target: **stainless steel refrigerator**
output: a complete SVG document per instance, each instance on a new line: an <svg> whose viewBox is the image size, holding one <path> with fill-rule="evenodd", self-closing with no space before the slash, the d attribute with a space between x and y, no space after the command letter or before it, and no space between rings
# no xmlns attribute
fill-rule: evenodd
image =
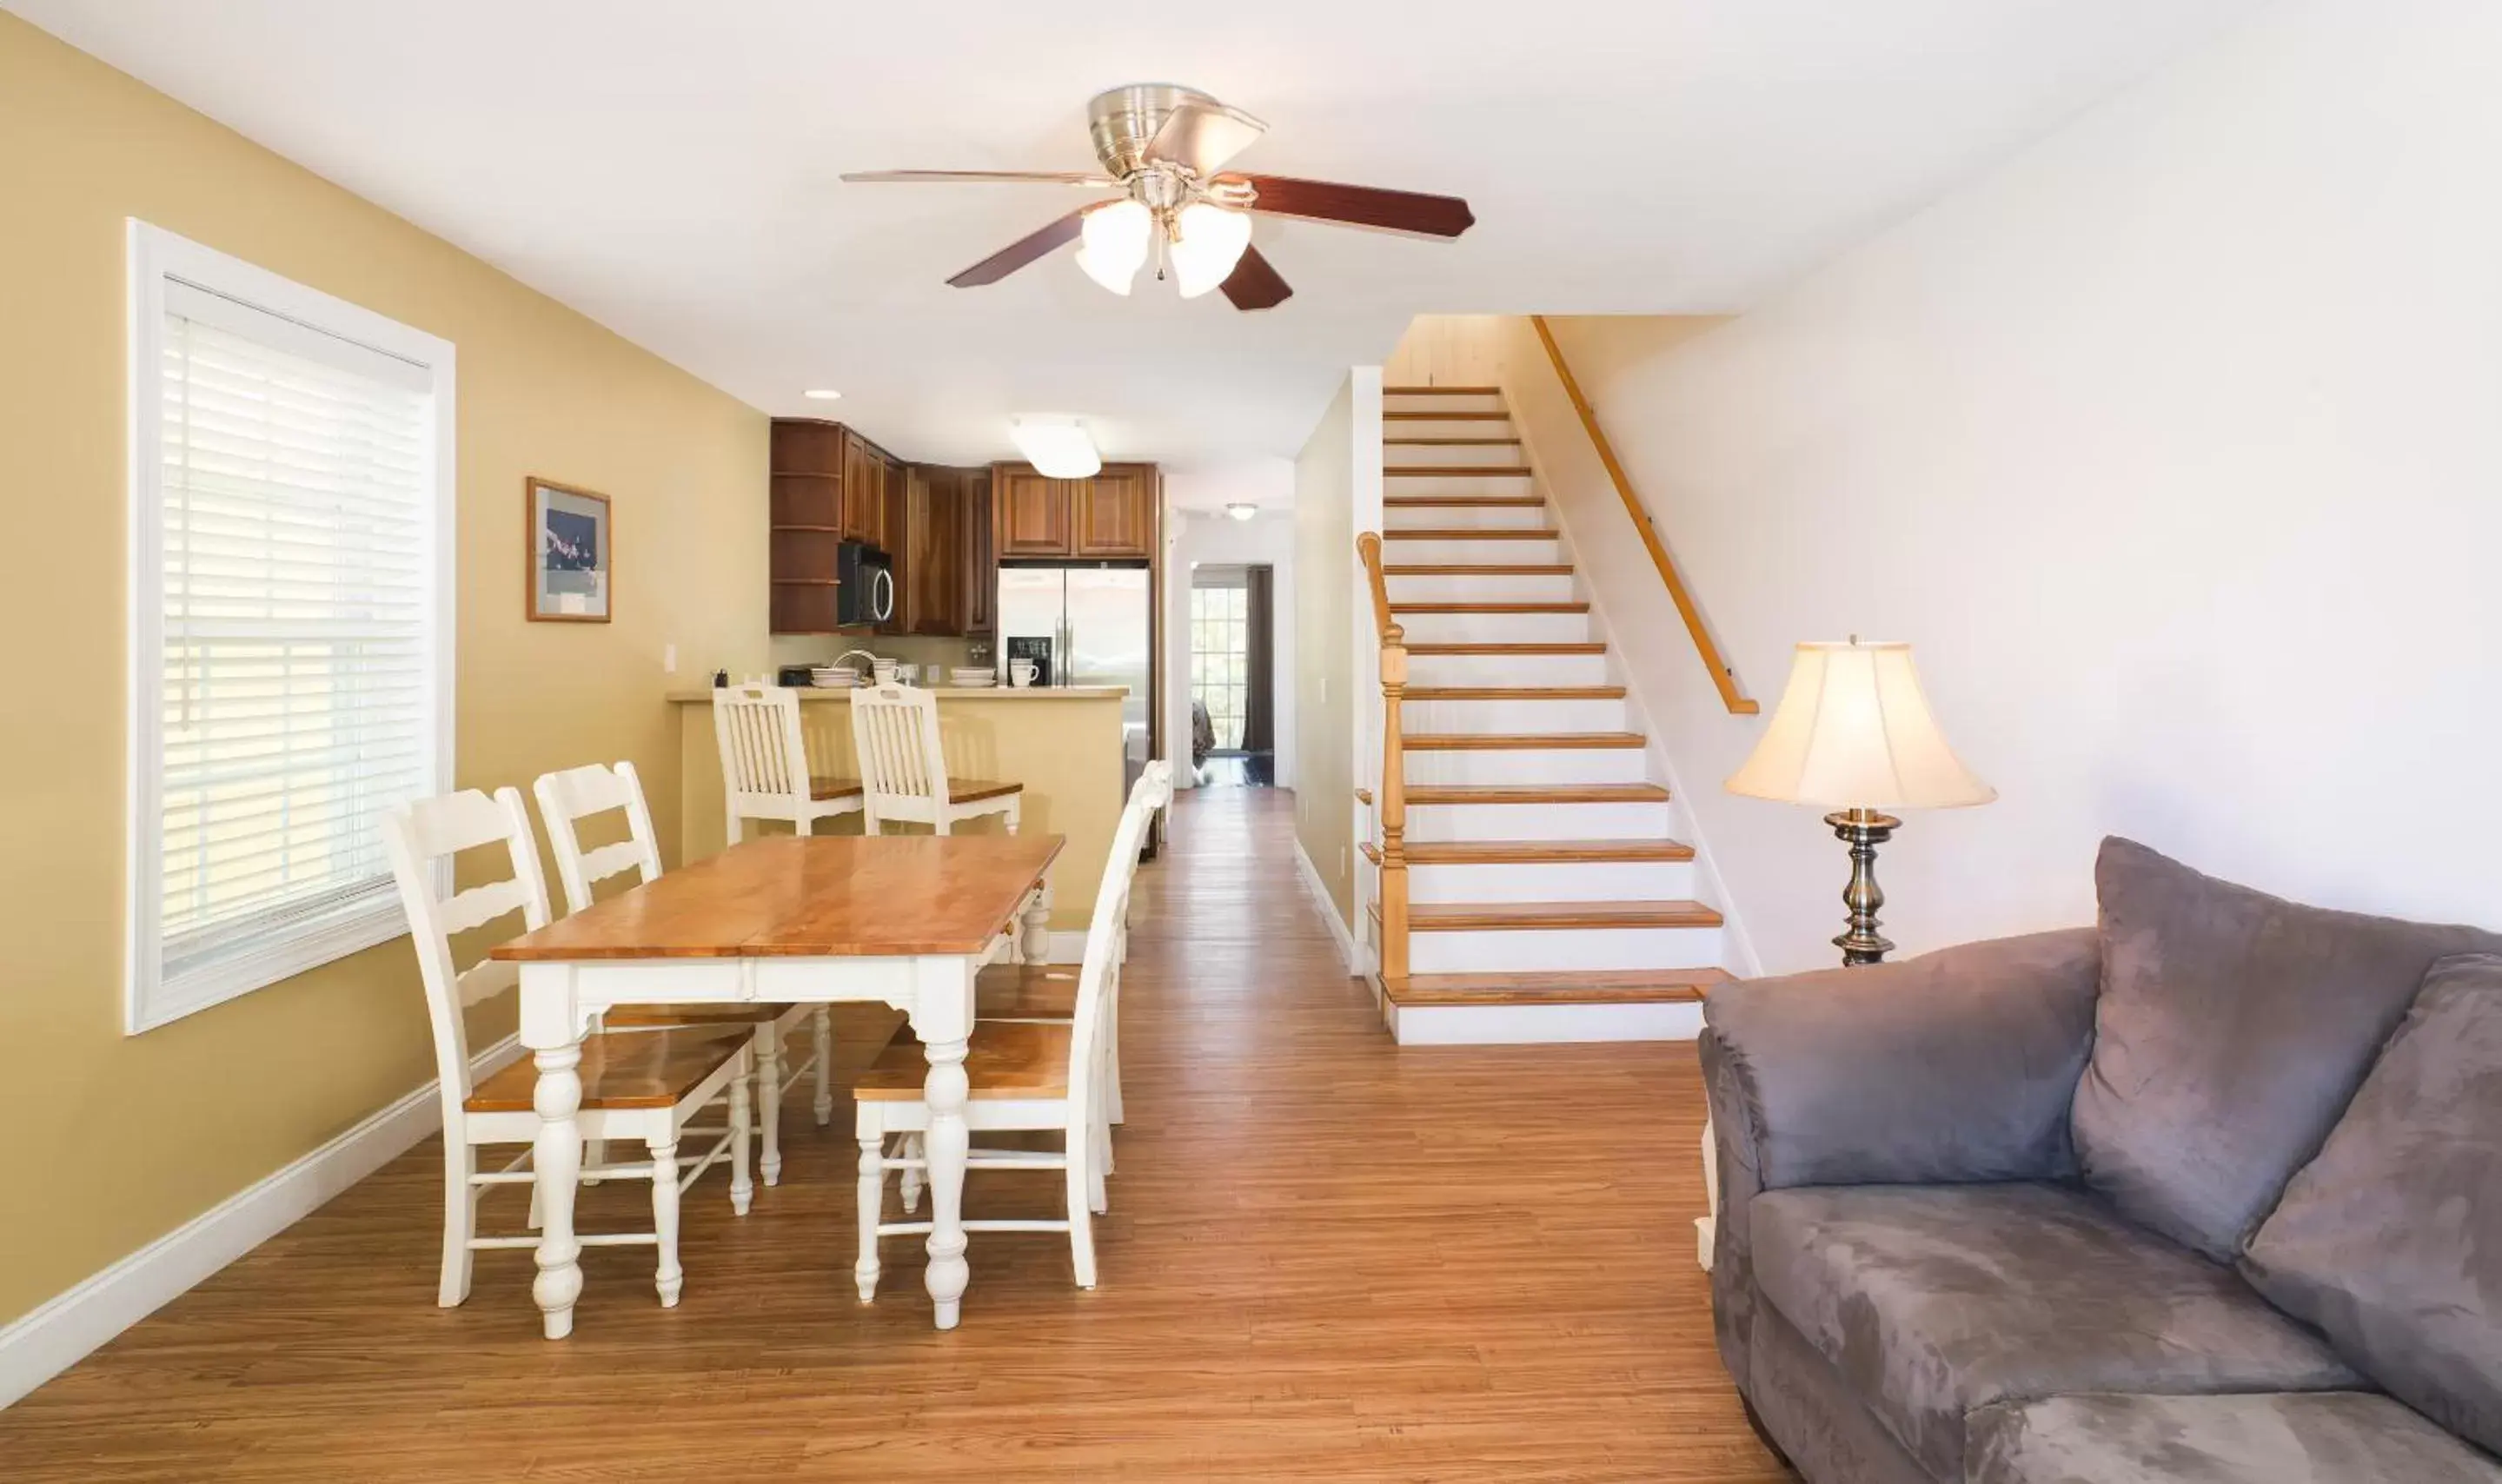
<svg viewBox="0 0 2502 1484"><path fill-rule="evenodd" d="M1125 686L1129 691L1124 702L1126 774L1133 776L1147 759L1152 627L1150 573L1144 566L1002 566L999 570L997 616L999 681L1008 683L1008 657L1019 649L1017 638L1048 640L1049 683L1054 686Z"/></svg>

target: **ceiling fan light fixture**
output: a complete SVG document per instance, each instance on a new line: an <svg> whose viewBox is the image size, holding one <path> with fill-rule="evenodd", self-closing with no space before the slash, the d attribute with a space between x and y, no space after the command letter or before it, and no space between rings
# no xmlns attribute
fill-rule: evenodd
<svg viewBox="0 0 2502 1484"><path fill-rule="evenodd" d="M1090 212L1083 219L1076 260L1082 271L1104 288L1125 296L1131 292L1132 282L1148 258L1154 222L1149 209L1135 200L1122 200Z"/></svg>
<svg viewBox="0 0 2502 1484"><path fill-rule="evenodd" d="M1101 459L1084 426L1073 417L1032 417L1012 419L1010 434L1013 443L1039 474L1051 479L1078 479L1092 477L1101 469Z"/></svg>
<svg viewBox="0 0 2502 1484"><path fill-rule="evenodd" d="M1226 503L1224 507L1225 513L1232 519L1238 522L1248 522L1257 516L1257 505L1251 502L1235 501Z"/></svg>
<svg viewBox="0 0 2502 1484"><path fill-rule="evenodd" d="M1202 201L1186 206L1178 215L1170 254L1181 298L1196 298L1219 287L1230 277L1249 245L1252 223L1245 213L1224 209Z"/></svg>

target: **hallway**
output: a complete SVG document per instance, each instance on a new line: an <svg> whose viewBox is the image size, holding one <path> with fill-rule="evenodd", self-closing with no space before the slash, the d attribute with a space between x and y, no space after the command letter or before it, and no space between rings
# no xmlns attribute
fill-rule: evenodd
<svg viewBox="0 0 2502 1484"><path fill-rule="evenodd" d="M1705 1277L1692 1263L1702 1101L1690 1046L1398 1048L1362 985L1348 978L1292 862L1292 793L1229 788L1182 794L1162 860L1141 869L1123 1008L1128 1105L1094 1294L1071 1288L1065 1241L1053 1235L978 1235L962 1329L930 1331L916 1241L889 1240L880 1301L854 1302L851 1114L840 1102L830 1130L788 1118L784 1181L734 1221L717 1180L688 1194L685 1301L672 1311L652 1301L647 1252L593 1249L579 1331L562 1345L539 1339L525 1256L486 1256L465 1308L434 1308L439 1149L428 1141L0 1416L0 1458L11 1480L815 1479L1674 1480L1765 1484L1787 1478L1752 1437L1712 1347ZM967 1189L970 1215L1041 1215L1058 1209L1055 1180L991 1173ZM839 1061L857 1067L896 1017L869 1009L841 1015ZM642 1188L586 1191L585 1227L640 1205ZM485 1220L514 1224L517 1195Z"/></svg>

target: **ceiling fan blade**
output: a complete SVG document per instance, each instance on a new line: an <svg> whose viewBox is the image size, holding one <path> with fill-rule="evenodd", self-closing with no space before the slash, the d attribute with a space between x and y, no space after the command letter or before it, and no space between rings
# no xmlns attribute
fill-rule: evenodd
<svg viewBox="0 0 2502 1484"><path fill-rule="evenodd" d="M1086 208L1062 217L949 279L948 283L957 287L980 287L997 282L1079 237Z"/></svg>
<svg viewBox="0 0 2502 1484"><path fill-rule="evenodd" d="M1218 179L1218 184L1244 183L1256 193L1249 209L1260 212L1456 239L1475 222L1467 202L1462 198L1274 176L1229 174Z"/></svg>
<svg viewBox="0 0 2502 1484"><path fill-rule="evenodd" d="M1246 311L1267 310L1292 296L1293 290L1256 247L1248 247L1232 273L1220 286L1221 290L1236 309Z"/></svg>
<svg viewBox="0 0 2502 1484"><path fill-rule="evenodd" d="M1099 173L1078 172L1028 172L898 170L843 173L838 179L847 183L928 183L950 184L984 183L1037 183L1111 188L1119 184L1114 179Z"/></svg>
<svg viewBox="0 0 2502 1484"><path fill-rule="evenodd" d="M1267 124L1245 112L1210 100L1206 102L1183 101L1173 108L1144 151L1144 158L1180 164L1200 176L1211 174L1267 131Z"/></svg>

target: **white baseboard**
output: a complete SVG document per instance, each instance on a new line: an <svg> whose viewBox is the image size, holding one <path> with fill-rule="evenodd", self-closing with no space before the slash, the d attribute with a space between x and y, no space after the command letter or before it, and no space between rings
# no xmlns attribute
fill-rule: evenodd
<svg viewBox="0 0 2502 1484"><path fill-rule="evenodd" d="M1046 961L1055 964L1077 964L1082 962L1087 934L1086 930L1055 930L1050 931L1050 939Z"/></svg>
<svg viewBox="0 0 2502 1484"><path fill-rule="evenodd" d="M0 1328L0 1407L7 1406L75 1364L127 1329L354 1185L441 1127L437 1085L431 1081L287 1165ZM472 1059L476 1076L487 1076L524 1054L517 1037L508 1037Z"/></svg>
<svg viewBox="0 0 2502 1484"><path fill-rule="evenodd" d="M1340 917L1330 889L1298 840L1294 851L1299 876L1314 900L1336 942L1350 977L1366 973L1365 960L1355 941L1348 926Z"/></svg>

